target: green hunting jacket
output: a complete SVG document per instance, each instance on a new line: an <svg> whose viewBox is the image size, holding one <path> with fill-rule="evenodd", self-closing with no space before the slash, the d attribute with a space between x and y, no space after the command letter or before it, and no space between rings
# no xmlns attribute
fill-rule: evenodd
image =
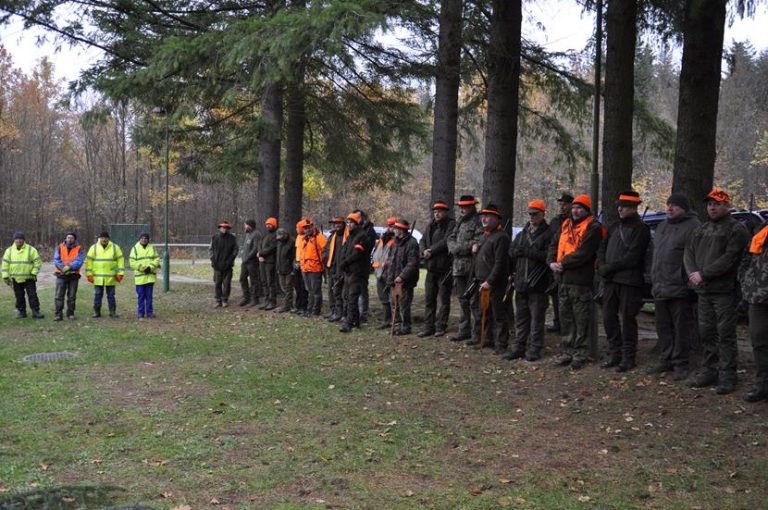
<svg viewBox="0 0 768 510"><path fill-rule="evenodd" d="M695 230L689 239L685 249L684 258L684 264L688 275L699 271L705 283L702 287L694 290L701 293L731 293L735 288L739 265L747 247L749 236L746 228L729 214L717 220L708 220Z"/></svg>

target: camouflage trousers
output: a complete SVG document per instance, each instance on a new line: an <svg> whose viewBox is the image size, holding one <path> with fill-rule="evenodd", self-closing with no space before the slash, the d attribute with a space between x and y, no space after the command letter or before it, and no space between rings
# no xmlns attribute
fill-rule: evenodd
<svg viewBox="0 0 768 510"><path fill-rule="evenodd" d="M587 286L562 283L559 287L560 322L563 348L564 352L572 356L573 360L585 361L588 356L588 337L590 329L592 298L592 288Z"/></svg>
<svg viewBox="0 0 768 510"><path fill-rule="evenodd" d="M730 293L699 293L698 306L698 322L699 332L704 352L703 368L708 371L718 371L719 382L728 381L736 383L737 375L737 351L736 334L737 316L734 303L734 296Z"/></svg>

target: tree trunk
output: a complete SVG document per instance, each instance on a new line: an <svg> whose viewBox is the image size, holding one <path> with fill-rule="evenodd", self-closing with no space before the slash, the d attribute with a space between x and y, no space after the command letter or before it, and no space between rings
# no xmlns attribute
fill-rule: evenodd
<svg viewBox="0 0 768 510"><path fill-rule="evenodd" d="M687 0L683 31L684 41L679 90L677 132L672 191L686 193L696 211L703 213L704 209L702 201L713 185L716 150L716 130L726 7L727 0Z"/></svg>
<svg viewBox="0 0 768 510"><path fill-rule="evenodd" d="M632 153L634 86L634 66L637 31L636 25L637 5L636 0L612 0L608 2L606 19L607 37L604 101L605 117L604 121L603 142L602 206L604 215L604 222L608 224L618 219L618 212L614 204L620 192L631 188L633 166Z"/></svg>
<svg viewBox="0 0 768 510"><path fill-rule="evenodd" d="M281 84L273 83L266 87L262 101L262 128L260 139L259 159L261 168L258 180L258 199L257 210L258 216L257 223L262 222L269 216L279 217L279 194L282 122L283 108L283 90Z"/></svg>
<svg viewBox="0 0 768 510"><path fill-rule="evenodd" d="M455 194L455 179L457 144L458 98L460 82L461 49L462 35L462 0L446 0L441 3L439 19L439 36L438 59L436 73L436 87L433 136L431 200L444 200L452 204Z"/></svg>
<svg viewBox="0 0 768 510"><path fill-rule="evenodd" d="M516 162L517 133L519 104L519 89L522 13L520 0L493 0L488 61L487 122L486 131L485 162L483 178L483 205L493 202L497 205L504 221L512 216Z"/></svg>
<svg viewBox="0 0 768 510"><path fill-rule="evenodd" d="M283 185L282 217L280 223L291 232L294 225L300 220L302 215L303 193L304 138L306 119L304 91L302 89L304 77L302 72L297 79L297 83L291 84L287 90L287 117L286 140L286 162Z"/></svg>

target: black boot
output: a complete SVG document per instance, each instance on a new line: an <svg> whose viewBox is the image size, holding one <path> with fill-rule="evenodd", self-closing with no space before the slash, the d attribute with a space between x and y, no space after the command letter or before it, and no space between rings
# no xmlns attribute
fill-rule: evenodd
<svg viewBox="0 0 768 510"><path fill-rule="evenodd" d="M116 308L110 307L109 310L109 317L112 318L117 318L118 316L116 313Z"/></svg>
<svg viewBox="0 0 768 510"><path fill-rule="evenodd" d="M32 310L32 317L35 319L43 319L44 317L44 315L38 310Z"/></svg>
<svg viewBox="0 0 768 510"><path fill-rule="evenodd" d="M92 316L94 318L100 318L101 316L101 306L94 306L94 312Z"/></svg>

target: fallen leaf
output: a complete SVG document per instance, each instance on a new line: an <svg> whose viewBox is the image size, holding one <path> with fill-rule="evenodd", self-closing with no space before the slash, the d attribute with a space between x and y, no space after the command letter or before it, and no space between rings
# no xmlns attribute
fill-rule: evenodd
<svg viewBox="0 0 768 510"><path fill-rule="evenodd" d="M41 462L40 465L41 470L46 471L47 471L52 464L53 463Z"/></svg>
<svg viewBox="0 0 768 510"><path fill-rule="evenodd" d="M161 498L168 499L173 497L173 494L170 492L162 492L160 495Z"/></svg>
<svg viewBox="0 0 768 510"><path fill-rule="evenodd" d="M177 506L170 509L172 510L191 510L191 507L188 505L181 505L179 506Z"/></svg>
<svg viewBox="0 0 768 510"><path fill-rule="evenodd" d="M212 498L209 503L213 505L219 505L222 503L216 498Z"/></svg>
<svg viewBox="0 0 768 510"><path fill-rule="evenodd" d="M581 502L587 502L591 501L591 497L587 496L580 496L576 499Z"/></svg>
<svg viewBox="0 0 768 510"><path fill-rule="evenodd" d="M508 479L502 478L498 480L500 484L508 484L512 483L512 480Z"/></svg>

